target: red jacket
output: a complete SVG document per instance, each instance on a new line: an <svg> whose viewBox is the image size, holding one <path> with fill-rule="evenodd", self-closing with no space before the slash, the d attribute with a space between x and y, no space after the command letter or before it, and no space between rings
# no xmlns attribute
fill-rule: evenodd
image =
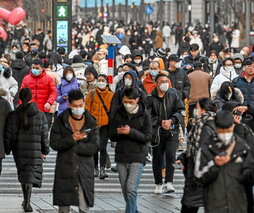
<svg viewBox="0 0 254 213"><path fill-rule="evenodd" d="M57 97L57 93L54 81L50 76L46 75L46 73L43 69L43 71L39 76L35 76L31 73L24 78L22 82L21 89L24 88L30 88L32 92L33 96L31 102L35 102L38 106L39 110L43 112L49 112L49 110L45 110L44 107L45 104L48 103L51 105L53 104Z"/></svg>

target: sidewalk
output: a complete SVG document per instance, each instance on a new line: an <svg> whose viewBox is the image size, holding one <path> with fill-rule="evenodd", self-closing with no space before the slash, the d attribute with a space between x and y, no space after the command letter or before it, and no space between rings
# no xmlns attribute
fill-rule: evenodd
<svg viewBox="0 0 254 213"><path fill-rule="evenodd" d="M180 202L181 198L180 195L175 194L165 195L142 194L138 196L138 210L143 213L170 213L168 212L176 213L180 212L180 208L181 206ZM125 203L122 194L117 194L97 193L95 199L95 206L91 209L91 213L124 213ZM0 213L23 213L23 210L21 206L23 199L22 195L6 195L0 194ZM57 207L52 205L52 195L46 195L32 194L32 205L34 212L45 213L57 213ZM78 207L72 207L74 213L78 212Z"/></svg>

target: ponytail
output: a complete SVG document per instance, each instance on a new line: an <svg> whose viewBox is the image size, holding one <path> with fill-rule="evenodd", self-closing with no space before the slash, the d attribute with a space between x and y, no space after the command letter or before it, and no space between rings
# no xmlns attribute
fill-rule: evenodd
<svg viewBox="0 0 254 213"><path fill-rule="evenodd" d="M18 107L20 123L20 127L24 129L28 129L29 127L27 111L27 108L32 98L32 93L30 89L28 88L23 88L19 93L19 98L22 102L22 104Z"/></svg>

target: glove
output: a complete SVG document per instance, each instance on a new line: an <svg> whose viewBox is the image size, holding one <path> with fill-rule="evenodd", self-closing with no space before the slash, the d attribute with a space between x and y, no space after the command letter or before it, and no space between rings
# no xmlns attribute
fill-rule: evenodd
<svg viewBox="0 0 254 213"><path fill-rule="evenodd" d="M11 69L10 68L6 68L4 71L3 76L8 79L9 77L10 79L11 73Z"/></svg>

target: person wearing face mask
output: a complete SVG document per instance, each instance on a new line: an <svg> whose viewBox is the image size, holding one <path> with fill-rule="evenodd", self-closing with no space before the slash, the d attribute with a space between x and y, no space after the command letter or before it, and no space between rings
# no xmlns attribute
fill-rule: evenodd
<svg viewBox="0 0 254 213"><path fill-rule="evenodd" d="M72 60L73 62L71 66L73 69L75 73L75 75L78 81L81 85L85 82L86 78L85 80L85 71L88 66L84 64L81 56L79 55L75 55Z"/></svg>
<svg viewBox="0 0 254 213"><path fill-rule="evenodd" d="M97 80L98 74L96 70L93 66L88 66L85 71L85 74L86 82L82 85L80 87L81 90L84 95L85 99L89 91L91 91L91 90L96 88L97 84Z"/></svg>
<svg viewBox="0 0 254 213"><path fill-rule="evenodd" d="M244 58L241 54L237 53L236 54L235 53L233 57L234 61L234 66L235 70L238 75L242 75L241 74L243 70L243 66Z"/></svg>
<svg viewBox="0 0 254 213"><path fill-rule="evenodd" d="M218 35L214 34L212 39L213 39L209 46L208 53L213 50L217 52L218 55L224 48L223 44L219 41L219 39Z"/></svg>
<svg viewBox="0 0 254 213"><path fill-rule="evenodd" d="M187 140L187 147L186 151L180 154L177 159L176 164L181 165L185 178L184 191L181 203L182 205L181 213L197 213L200 207L204 207L203 196L203 189L202 184L198 183L195 178L194 173L194 169L196 156L198 151L201 146L201 142L204 136L207 137L211 136L215 131L214 118L216 114L215 111L215 106L212 101L208 98L202 98L197 101L194 110L194 117L190 119L190 123L191 129L189 132Z"/></svg>
<svg viewBox="0 0 254 213"><path fill-rule="evenodd" d="M69 66L64 68L63 76L61 79L60 85L59 83L57 86L57 91L58 95L56 100L59 104L58 111L58 115L59 115L65 110L68 108L68 103L69 105L68 98L68 94L71 90L75 90L79 89L79 85L75 75L75 73L72 67Z"/></svg>
<svg viewBox="0 0 254 213"><path fill-rule="evenodd" d="M123 95L122 103L120 104L110 120L110 139L117 142L115 152L115 160L117 164L119 174L119 178L121 186L122 191L126 205L125 210L126 213L134 213L138 212L137 205L137 195L138 187L143 171L144 166L146 162L146 158L149 148L148 143L152 138L152 123L151 118L144 104L140 100L140 91L136 88L125 88Z"/></svg>
<svg viewBox="0 0 254 213"><path fill-rule="evenodd" d="M214 50L210 51L210 52L208 56L208 72L212 79L213 79L220 73L220 69L222 66L222 61L218 59L218 53Z"/></svg>
<svg viewBox="0 0 254 213"><path fill-rule="evenodd" d="M219 112L222 109L223 105L229 101L234 101L240 103L238 104L243 104L244 100L244 97L241 91L237 88L235 88L233 83L228 81L225 81L221 86L220 90L219 90L215 99L214 98L214 102Z"/></svg>
<svg viewBox="0 0 254 213"><path fill-rule="evenodd" d="M215 77L211 86L210 92L211 96L212 101L213 100L215 99L218 92L221 87L222 83L226 81L230 81L231 82L238 76L235 71L234 66L234 60L231 58L227 58L223 61L223 65L220 69L220 74Z"/></svg>
<svg viewBox="0 0 254 213"><path fill-rule="evenodd" d="M114 92L115 92L117 87L120 82L121 85L123 77L123 76L125 72L125 70L123 70L123 65L120 65L117 69L117 74L113 79L113 84L110 85L110 89Z"/></svg>
<svg viewBox="0 0 254 213"><path fill-rule="evenodd" d="M33 61L32 68L30 74L25 77L24 78L21 85L21 89L24 88L30 88L33 94L32 101L36 103L40 111L44 112L46 115L49 122L49 124L51 124L51 120L50 109L57 97L57 93L54 81L51 77L47 75L42 62L40 59L36 59Z"/></svg>
<svg viewBox="0 0 254 213"><path fill-rule="evenodd" d="M139 48L139 47L142 43L141 37L140 36L138 32L136 30L131 36L129 40L129 43L131 51L135 51L134 50Z"/></svg>
<svg viewBox="0 0 254 213"><path fill-rule="evenodd" d="M181 60L177 55L173 54L168 58L169 64L169 70L168 68L169 73L169 77L171 81L172 85L172 87L176 89L180 98L183 100L186 98L189 98L190 88L190 84L189 79L185 71L181 69Z"/></svg>
<svg viewBox="0 0 254 213"><path fill-rule="evenodd" d="M112 99L114 94L113 93L109 88L108 81L108 77L105 75L99 75L98 78L97 88L89 92L86 99L85 107L96 120L99 128L100 136L100 144L99 148L100 154L100 170L99 177L100 179L104 179L108 177L108 176L105 172L107 153L108 132L109 116L111 108ZM98 152L95 156L95 169L98 169Z"/></svg>
<svg viewBox="0 0 254 213"><path fill-rule="evenodd" d="M59 212L64 213L70 212L70 206L79 206L79 212L89 212L89 208L94 205L94 161L93 157L97 152L99 148L99 130L97 126L96 121L90 113L85 110L85 103L83 93L79 90L71 90L68 94L69 108L59 115L53 125L50 136L50 145L53 150L57 151L57 159L55 169L55 174L53 190L53 205L59 206Z"/></svg>
<svg viewBox="0 0 254 213"><path fill-rule="evenodd" d="M143 59L142 52L138 49L134 49L136 50L133 50L131 55L132 57L132 62L136 67L137 71L139 72L143 70L142 61L143 63Z"/></svg>
<svg viewBox="0 0 254 213"><path fill-rule="evenodd" d="M199 182L204 183L204 196L205 212L211 213L216 212L230 212L234 213L243 212L248 212L248 208L247 197L244 183L248 180L249 174L247 174L248 169L253 170L253 166L248 163L248 159L253 159L252 152L247 144L245 139L243 139L234 133L234 119L232 113L229 111L219 111L215 117L215 123L216 133L209 137L203 137L201 141L201 147L198 151L195 163L195 168L194 173Z"/></svg>
<svg viewBox="0 0 254 213"><path fill-rule="evenodd" d="M176 151L178 145L178 141L179 125L183 123L183 113L185 109L183 102L178 95L176 90L173 88L169 88L169 79L167 75L163 74L158 74L155 79L156 84L156 88L152 91L151 95L146 98L146 104L147 108L151 115L153 123L153 136L152 140L153 150L153 172L156 186L154 193L157 194L162 194L164 190L162 175L163 157L166 152L166 175L165 180L166 188L165 192L169 193L171 192L175 192L173 185L174 168L173 165L175 161L175 157Z"/></svg>
<svg viewBox="0 0 254 213"><path fill-rule="evenodd" d="M123 77L123 85L118 89L116 91L113 98L111 110L111 114L114 114L115 111L122 101L124 89L129 88L136 88L138 89L140 93L140 97L141 101L143 101L145 100L147 95L141 86L141 83L138 78L137 73L133 70L131 70L127 72L126 71Z"/></svg>

